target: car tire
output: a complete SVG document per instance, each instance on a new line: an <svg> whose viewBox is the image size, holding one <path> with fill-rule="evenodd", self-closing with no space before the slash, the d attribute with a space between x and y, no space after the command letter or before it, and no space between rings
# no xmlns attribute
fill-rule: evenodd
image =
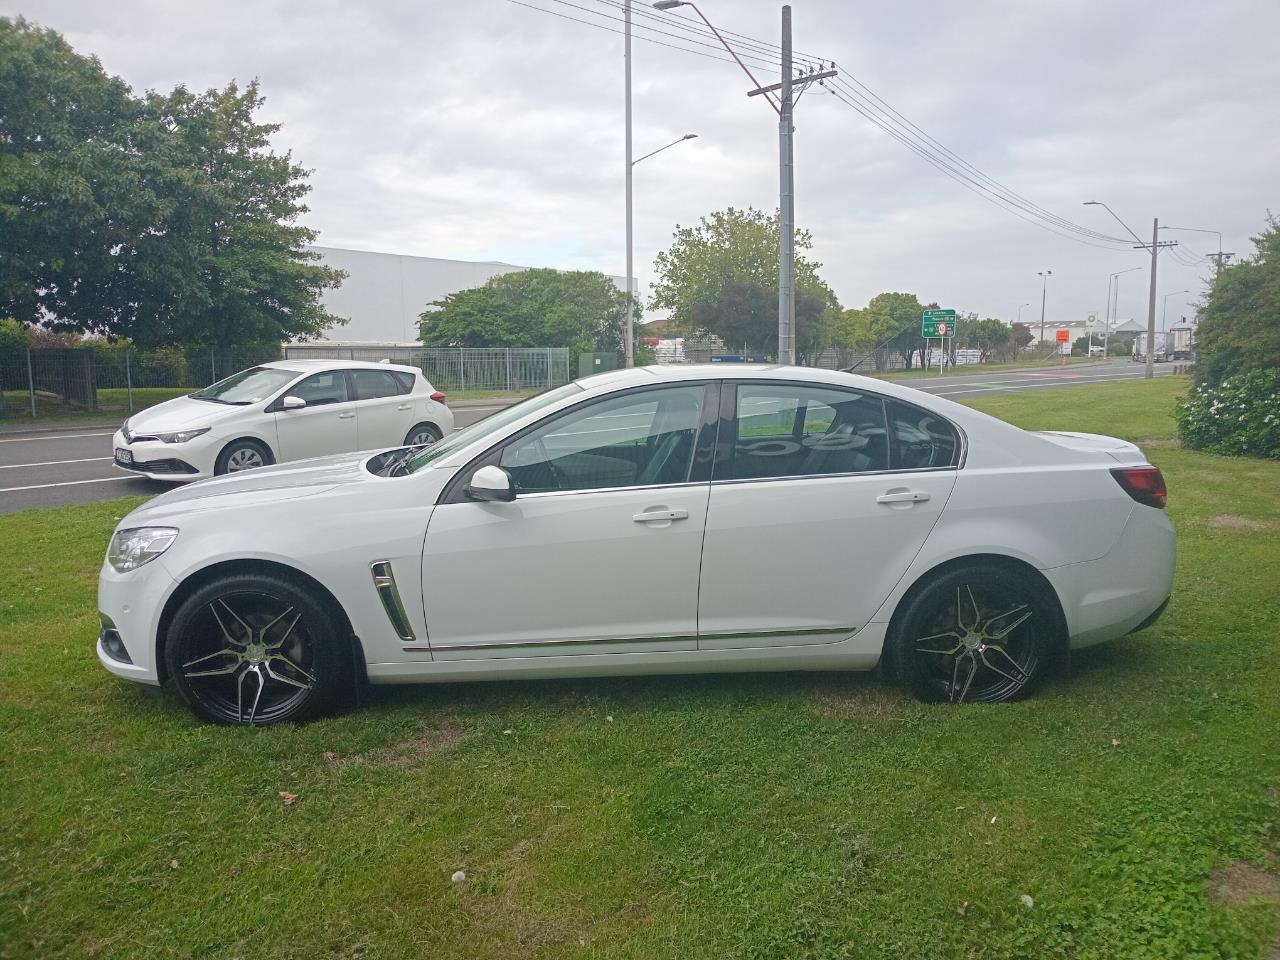
<svg viewBox="0 0 1280 960"><path fill-rule="evenodd" d="M1034 690L1050 666L1059 647L1060 632L1058 611L1045 586L1027 572L993 564L971 563L948 570L907 595L895 618L886 652L892 672L914 696L927 702L1004 702L1026 697Z"/></svg>
<svg viewBox="0 0 1280 960"><path fill-rule="evenodd" d="M417 424L408 431L404 442L405 446L429 445L438 442L442 436L441 431L434 424L423 422Z"/></svg>
<svg viewBox="0 0 1280 960"><path fill-rule="evenodd" d="M184 700L201 719L216 724L263 726L281 722L303 720L323 712L337 699L350 665L333 612L305 586L285 577L262 574L231 574L202 585L183 601L170 621L164 640L163 654L167 672Z"/></svg>
<svg viewBox="0 0 1280 960"><path fill-rule="evenodd" d="M215 463L214 475L218 476L272 464L276 461L269 448L261 442L250 439L238 439L226 445L219 454Z"/></svg>

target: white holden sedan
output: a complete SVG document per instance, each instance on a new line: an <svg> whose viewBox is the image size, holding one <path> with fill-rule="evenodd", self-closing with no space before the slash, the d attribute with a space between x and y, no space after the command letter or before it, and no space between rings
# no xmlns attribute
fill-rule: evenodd
<svg viewBox="0 0 1280 960"><path fill-rule="evenodd" d="M1130 442L1096 435L1024 431L971 409L884 381L800 367L657 366L602 374L543 393L420 450L404 448L276 466L174 489L144 504L119 523L100 574L98 659L117 676L151 684L172 683L200 718L226 724L264 724L315 715L358 684L766 670L866 670L880 665L921 699L955 702L1000 702L1027 694L1069 651L1123 636L1154 622L1170 599L1175 549L1161 474Z"/></svg>
<svg viewBox="0 0 1280 960"><path fill-rule="evenodd" d="M114 436L114 463L120 469L159 480L195 480L288 461L404 445L422 446L434 443L453 430L453 417L444 399L418 368L384 363L331 360L285 360L249 368L200 391L155 405L128 418Z"/></svg>

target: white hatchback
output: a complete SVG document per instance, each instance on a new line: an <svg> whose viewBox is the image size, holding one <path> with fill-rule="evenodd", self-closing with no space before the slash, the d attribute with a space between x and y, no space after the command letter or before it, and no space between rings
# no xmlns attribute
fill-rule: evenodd
<svg viewBox="0 0 1280 960"><path fill-rule="evenodd" d="M164 493L136 509L118 525L100 574L98 658L117 676L148 683L172 682L199 716L219 723L262 724L314 715L356 684L727 671L886 669L918 696L931 700L996 702L1024 696L1072 650L1124 636L1153 622L1170 599L1175 533L1165 513L1165 481L1136 446L1120 439L1076 433L1028 432L956 403L884 381L811 368L713 365L625 369L583 379L501 411L425 449L332 457L214 479Z"/></svg>
<svg viewBox="0 0 1280 960"><path fill-rule="evenodd" d="M114 436L114 463L120 469L160 480L196 480L282 462L404 445L430 445L453 431L453 417L444 400L418 368L384 363L326 360L288 360L251 367L200 391L153 406L128 418Z"/></svg>

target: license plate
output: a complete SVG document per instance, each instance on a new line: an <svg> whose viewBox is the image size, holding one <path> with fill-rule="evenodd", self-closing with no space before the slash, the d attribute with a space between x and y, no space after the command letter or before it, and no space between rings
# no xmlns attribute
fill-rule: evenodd
<svg viewBox="0 0 1280 960"><path fill-rule="evenodd" d="M131 451L123 448L115 448L114 454L116 462L125 465L131 466L133 463L133 455Z"/></svg>

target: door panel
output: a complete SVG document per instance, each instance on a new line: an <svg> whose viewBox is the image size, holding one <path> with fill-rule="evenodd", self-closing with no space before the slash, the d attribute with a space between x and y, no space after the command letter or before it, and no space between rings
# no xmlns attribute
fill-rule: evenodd
<svg viewBox="0 0 1280 960"><path fill-rule="evenodd" d="M365 450L398 446L403 443L409 430L415 424L412 397L398 378L389 371L363 369L350 371L358 410L358 449Z"/></svg>
<svg viewBox="0 0 1280 960"><path fill-rule="evenodd" d="M695 649L699 563L709 487L706 483L675 487L526 495L511 503L459 503L438 505L428 527L423 560L423 586L430 645L436 657L518 656ZM637 521L637 515L664 512L684 513L683 518ZM656 637L653 642L630 642L636 637ZM454 651L440 649L460 645L475 646Z"/></svg>
<svg viewBox="0 0 1280 960"><path fill-rule="evenodd" d="M350 400L345 372L338 370L314 374L290 388L285 394L307 400L307 407L294 410L278 410L275 415L279 460L295 460L356 451L358 436L356 404Z"/></svg>

